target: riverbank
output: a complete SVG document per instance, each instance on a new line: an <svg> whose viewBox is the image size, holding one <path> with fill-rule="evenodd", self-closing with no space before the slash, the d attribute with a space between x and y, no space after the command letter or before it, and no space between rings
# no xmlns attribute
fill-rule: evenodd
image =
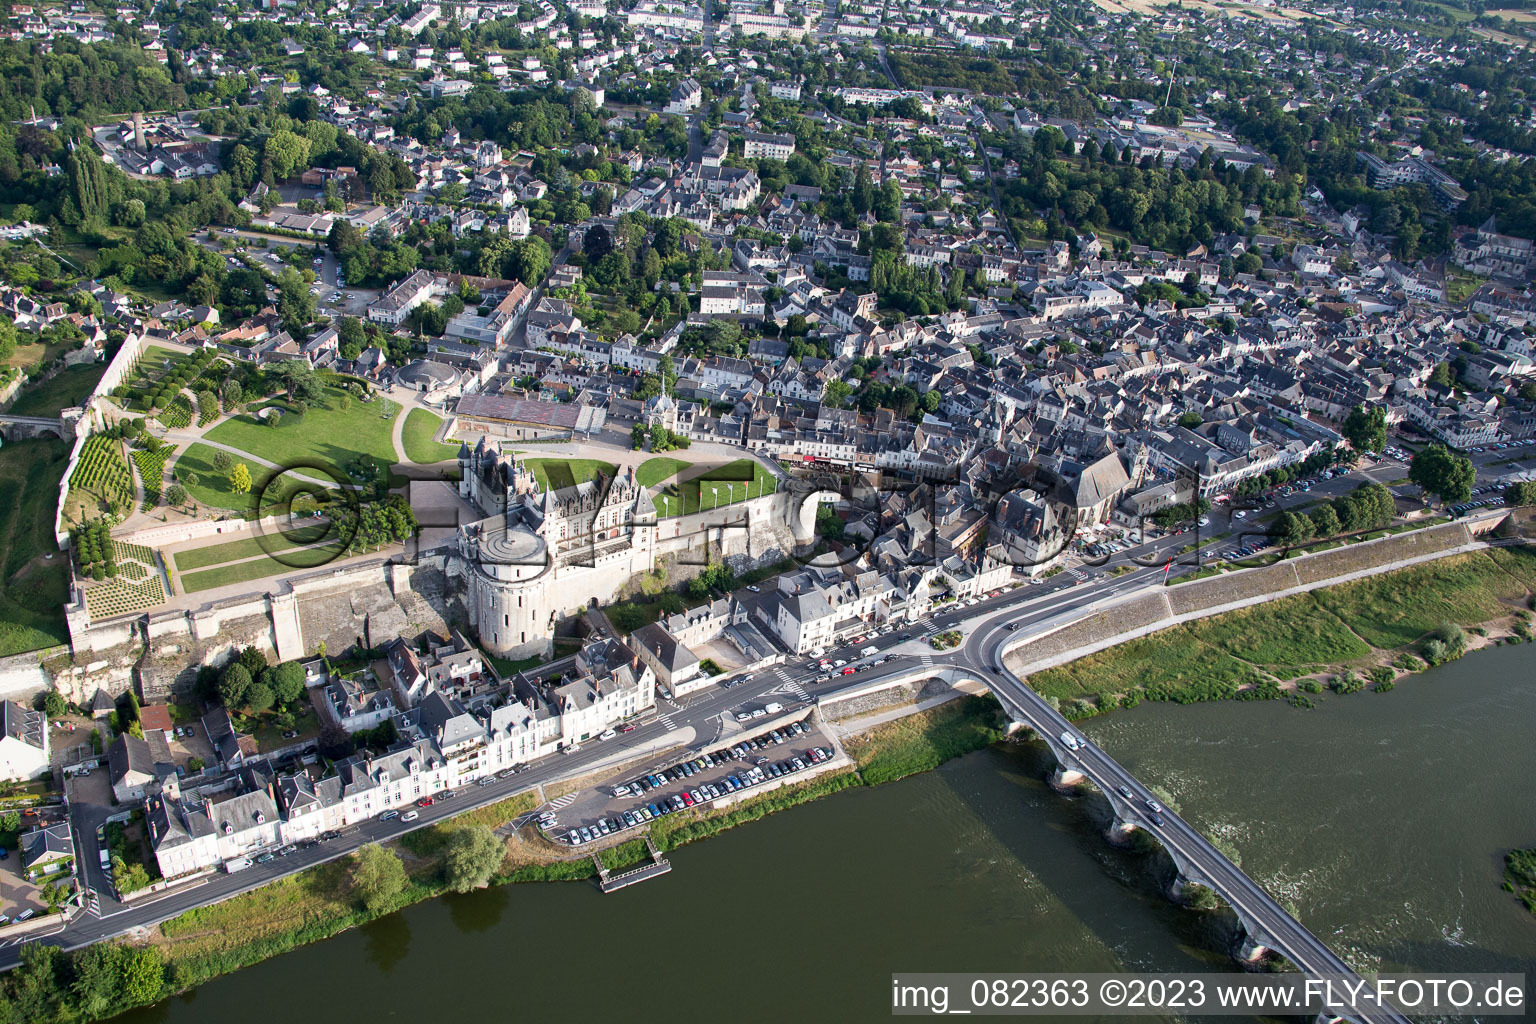
<svg viewBox="0 0 1536 1024"><path fill-rule="evenodd" d="M1402 677L1482 647L1527 641L1532 637L1530 607L1536 596L1536 553L1524 548L1490 548L1301 594L1165 629L1030 675L1027 682L1071 718L1080 719L1145 700L1181 703L1229 699L1284 699L1310 707L1325 689L1347 694L1361 689L1390 690Z"/></svg>
<svg viewBox="0 0 1536 1024"><path fill-rule="evenodd" d="M1467 650L1529 633L1527 605L1536 591L1536 555L1520 549L1490 549L1296 596L1163 631L1035 676L1033 682L1078 717L1154 699L1184 702L1243 696L1283 696L1321 678L1388 667L1395 677L1423 663L1407 661L1408 647L1426 644L1445 623L1485 631L1465 638ZM404 865L405 882L387 898L364 905L351 855L218 904L189 911L132 943L101 944L69 955L41 946L28 946L23 966L0 981L0 997L26 1009L19 1018L38 1022L99 1019L182 992L219 976L388 915L409 905L446 894L443 858L453 832L476 826L495 827L532 808L539 798L528 792L392 842ZM874 786L925 771L996 742L1004 736L1003 712L993 697L967 696L888 722L844 742L855 767L711 814L685 813L653 824L652 838L663 852L851 787ZM510 836L492 883L589 880L597 871L589 858L570 859L567 852L535 836ZM620 870L646 860L645 844L638 839L601 852L605 868ZM79 980L109 975L117 979L103 995L89 999ZM113 966L104 974L94 966L105 957Z"/></svg>

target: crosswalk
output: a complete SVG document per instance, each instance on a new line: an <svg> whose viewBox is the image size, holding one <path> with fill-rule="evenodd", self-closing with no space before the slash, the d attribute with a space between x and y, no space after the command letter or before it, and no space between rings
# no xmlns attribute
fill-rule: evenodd
<svg viewBox="0 0 1536 1024"><path fill-rule="evenodd" d="M666 730L670 731L676 728L674 721L669 713L663 713L658 716L658 720Z"/></svg>
<svg viewBox="0 0 1536 1024"><path fill-rule="evenodd" d="M1065 570L1068 575L1079 581L1087 579L1087 575L1078 569L1069 567Z"/></svg>
<svg viewBox="0 0 1536 1024"><path fill-rule="evenodd" d="M93 890L87 890L88 897L85 912L93 917L100 918L101 914L100 902L98 894Z"/></svg>
<svg viewBox="0 0 1536 1024"><path fill-rule="evenodd" d="M553 800L549 806L551 810L558 811L576 800L580 793L570 793Z"/></svg>

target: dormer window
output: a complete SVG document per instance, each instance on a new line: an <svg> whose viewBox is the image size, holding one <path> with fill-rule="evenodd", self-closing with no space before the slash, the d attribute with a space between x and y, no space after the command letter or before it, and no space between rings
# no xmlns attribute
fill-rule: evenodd
<svg viewBox="0 0 1536 1024"><path fill-rule="evenodd" d="M255 820L257 824L263 824L265 821L265 816L263 812L257 811L255 815Z"/></svg>

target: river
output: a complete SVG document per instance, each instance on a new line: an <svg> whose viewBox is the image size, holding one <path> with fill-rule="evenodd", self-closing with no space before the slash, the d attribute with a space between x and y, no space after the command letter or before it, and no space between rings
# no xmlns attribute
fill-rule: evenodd
<svg viewBox="0 0 1536 1024"><path fill-rule="evenodd" d="M587 883L524 885L429 901L348 933L209 983L198 990L121 1018L134 1024L268 1024L306 1006L343 1020L393 1018L433 1022L473 1015L490 1019L666 1021L886 1020L892 971L1228 970L1235 933L1230 914L1183 910L1162 897L1172 869L1165 857L1115 848L1102 839L1108 805L1094 794L1064 800L1043 783L1052 763L1042 744L991 748L898 783L838 794L673 852L673 873L607 897ZM1327 697L1311 712L1275 702L1145 706L1086 723L1086 732L1145 780L1170 789L1192 822L1234 842L1246 868L1357 968L1536 972L1536 919L1499 888L1507 848L1536 845L1536 662L1524 646L1490 650L1403 682L1391 693Z"/></svg>

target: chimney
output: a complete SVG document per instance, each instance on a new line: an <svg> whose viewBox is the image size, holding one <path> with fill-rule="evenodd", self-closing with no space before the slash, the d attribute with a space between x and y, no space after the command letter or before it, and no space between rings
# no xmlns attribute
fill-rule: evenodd
<svg viewBox="0 0 1536 1024"><path fill-rule="evenodd" d="M141 153L147 152L147 145L144 131L143 116L142 112L134 112L133 117L135 144Z"/></svg>

